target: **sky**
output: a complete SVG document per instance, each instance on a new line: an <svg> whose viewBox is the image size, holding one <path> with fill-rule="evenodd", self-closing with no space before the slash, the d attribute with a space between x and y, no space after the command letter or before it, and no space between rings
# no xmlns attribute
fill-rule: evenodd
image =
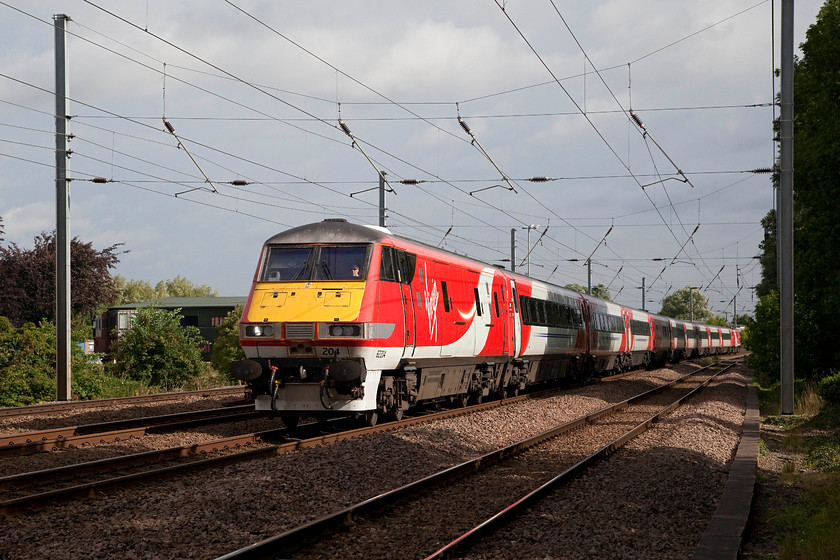
<svg viewBox="0 0 840 560"><path fill-rule="evenodd" d="M37 234L55 229L54 13L69 15L67 40L69 95L71 234L100 250L120 242L123 252L113 274L152 283L180 276L229 296L247 295L263 241L288 228L339 216L360 224L378 224L378 172L383 170L394 192L387 195L387 225L394 233L510 268L512 228L516 230L516 270L556 284L587 284L586 258L591 258L592 285L606 284L616 302L639 309L644 278L646 310L659 311L663 297L686 286L699 287L717 315L754 312L753 288L759 281L758 246L764 235L760 220L774 204L770 175L751 172L773 166L774 68L779 68L780 2L749 0L678 2L662 0L607 0L582 3L553 0L477 0L409 2L167 1L1 1L0 6L0 212L5 230L4 243L30 249ZM803 42L822 2L795 1L795 45Z"/></svg>

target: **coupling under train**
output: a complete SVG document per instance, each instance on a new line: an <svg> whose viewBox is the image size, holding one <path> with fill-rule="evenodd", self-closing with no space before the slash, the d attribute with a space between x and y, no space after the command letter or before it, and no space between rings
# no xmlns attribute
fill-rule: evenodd
<svg viewBox="0 0 840 560"><path fill-rule="evenodd" d="M247 359L232 364L231 373L251 386L258 410L274 411L293 427L299 417L356 416L373 425L382 413L398 419L407 409L425 403L449 401L464 405L492 396L511 396L530 386L568 378L579 379L694 357L739 351L740 330L671 319L602 300L392 234L387 228L352 224L343 219L330 219L282 232L265 241L239 327L240 341Z"/></svg>

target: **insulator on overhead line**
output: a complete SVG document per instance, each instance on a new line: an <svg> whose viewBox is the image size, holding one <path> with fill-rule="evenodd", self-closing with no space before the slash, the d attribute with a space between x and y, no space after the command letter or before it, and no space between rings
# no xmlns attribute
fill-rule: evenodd
<svg viewBox="0 0 840 560"><path fill-rule="evenodd" d="M245 186L251 183L247 182L249 181L241 180L234 180L230 182L231 185L238 186Z"/></svg>
<svg viewBox="0 0 840 560"><path fill-rule="evenodd" d="M338 121L338 122L340 126L345 133L347 135L352 138L352 134L348 126L341 120Z"/></svg>
<svg viewBox="0 0 840 560"><path fill-rule="evenodd" d="M474 137L474 135L466 123L462 120L460 116L459 115L458 120L458 121L461 126L465 131L468 134L472 137Z"/></svg>
<svg viewBox="0 0 840 560"><path fill-rule="evenodd" d="M165 126L170 133L175 134L175 130L173 126L173 125L167 121L165 120L163 121Z"/></svg>
<svg viewBox="0 0 840 560"><path fill-rule="evenodd" d="M752 170L752 173L758 174L767 173L772 173L774 169L770 168L759 168Z"/></svg>
<svg viewBox="0 0 840 560"><path fill-rule="evenodd" d="M644 130L646 130L646 129L641 119L638 115L631 111L630 113L631 117L636 123L638 126Z"/></svg>
<svg viewBox="0 0 840 560"><path fill-rule="evenodd" d="M526 180L532 182L545 182L553 180L553 179L548 177L542 176L537 176L526 179Z"/></svg>
<svg viewBox="0 0 840 560"><path fill-rule="evenodd" d="M401 184L412 185L416 185L424 181L422 181L415 179L404 179L399 181Z"/></svg>
<svg viewBox="0 0 840 560"><path fill-rule="evenodd" d="M91 178L91 182L96 183L102 183L102 184L110 182L107 179L103 177L96 177L92 179Z"/></svg>

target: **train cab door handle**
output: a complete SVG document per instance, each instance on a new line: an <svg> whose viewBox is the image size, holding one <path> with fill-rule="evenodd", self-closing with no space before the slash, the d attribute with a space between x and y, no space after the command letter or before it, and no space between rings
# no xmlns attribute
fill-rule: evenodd
<svg viewBox="0 0 840 560"><path fill-rule="evenodd" d="M466 325L466 322L464 321L454 321L454 324L459 325Z"/></svg>

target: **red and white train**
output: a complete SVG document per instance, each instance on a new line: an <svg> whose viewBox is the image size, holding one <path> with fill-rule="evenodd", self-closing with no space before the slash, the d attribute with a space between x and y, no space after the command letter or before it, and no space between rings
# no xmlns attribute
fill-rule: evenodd
<svg viewBox="0 0 840 560"><path fill-rule="evenodd" d="M739 351L741 333L736 329L685 322L632 309L537 280L392 234L385 228L352 224L340 218L290 229L265 241L240 325L240 341L247 358L231 366L232 375L247 382L254 392L257 409L277 411L290 426L302 416L358 415L375 424L380 413L399 418L408 407L447 399L462 404L492 395L513 395L531 385L567 378L581 378L697 356Z"/></svg>

